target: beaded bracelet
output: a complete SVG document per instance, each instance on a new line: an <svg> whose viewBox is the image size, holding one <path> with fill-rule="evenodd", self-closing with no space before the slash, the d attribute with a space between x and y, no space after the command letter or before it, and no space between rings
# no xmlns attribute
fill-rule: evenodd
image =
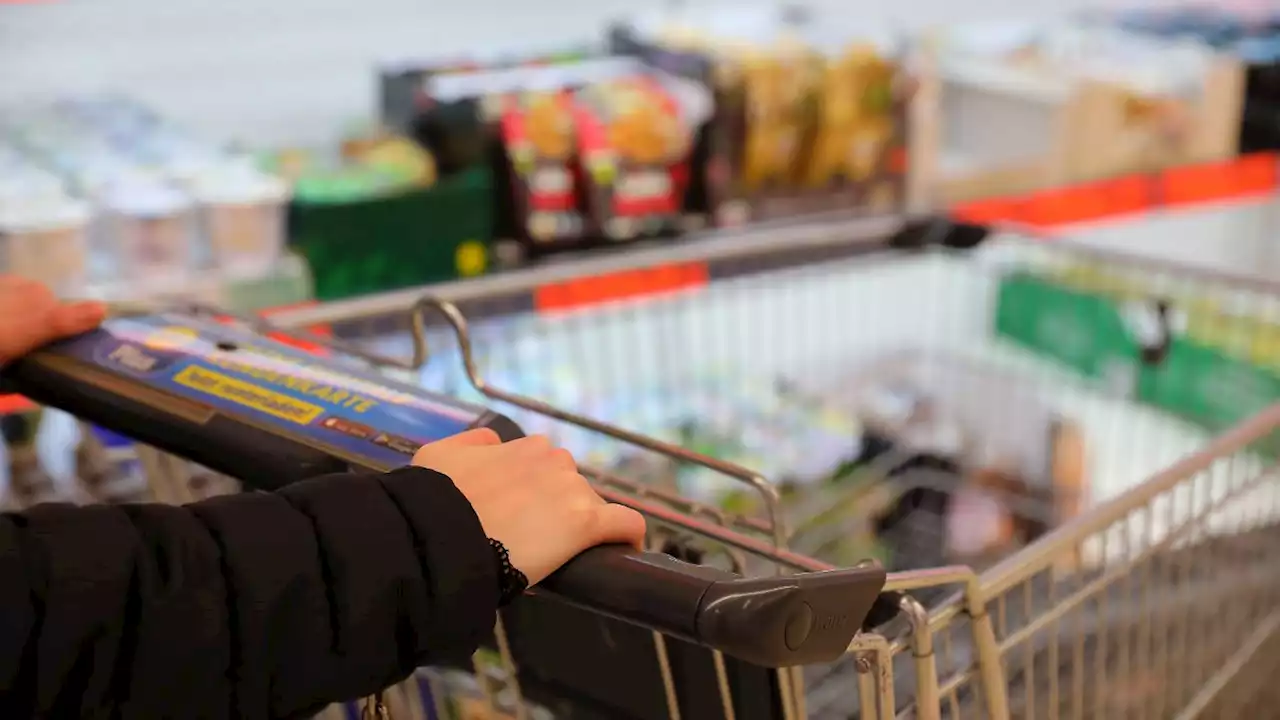
<svg viewBox="0 0 1280 720"><path fill-rule="evenodd" d="M498 564L499 586L499 607L505 606L523 594L528 587L528 580L524 573L512 565L507 548L500 541L490 538L489 543L494 553Z"/></svg>

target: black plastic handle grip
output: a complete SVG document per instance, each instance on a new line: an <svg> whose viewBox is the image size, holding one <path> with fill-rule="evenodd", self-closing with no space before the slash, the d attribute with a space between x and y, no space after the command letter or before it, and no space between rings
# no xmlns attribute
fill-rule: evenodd
<svg viewBox="0 0 1280 720"><path fill-rule="evenodd" d="M885 569L875 564L847 569L791 575L747 578L713 568L686 563L664 554L640 552L625 546L611 545L588 549L538 585L533 592L550 595L577 606L693 642L758 665L772 668L833 662L844 653L885 584Z"/></svg>

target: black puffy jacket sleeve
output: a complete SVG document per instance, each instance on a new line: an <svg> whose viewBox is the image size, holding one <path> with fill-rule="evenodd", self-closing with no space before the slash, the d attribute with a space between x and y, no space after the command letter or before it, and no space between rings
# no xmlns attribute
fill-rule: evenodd
<svg viewBox="0 0 1280 720"><path fill-rule="evenodd" d="M416 667L438 660L466 657L492 629L498 597L497 563L472 507L447 476L411 466L383 475L334 475L303 482L274 493L244 493L186 505L38 506L23 513L0 515L0 718L286 718L307 716L329 703L370 694L404 678Z"/></svg>

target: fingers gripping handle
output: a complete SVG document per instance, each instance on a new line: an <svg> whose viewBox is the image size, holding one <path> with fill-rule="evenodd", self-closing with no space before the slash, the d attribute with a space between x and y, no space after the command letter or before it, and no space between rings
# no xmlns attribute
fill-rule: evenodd
<svg viewBox="0 0 1280 720"><path fill-rule="evenodd" d="M553 596L578 606L718 650L730 656L768 668L832 662L842 656L884 586L886 574L882 567L874 566L783 576L745 578L713 568L689 564L663 554L640 552L624 546L610 545L587 550L537 586L534 592Z"/></svg>

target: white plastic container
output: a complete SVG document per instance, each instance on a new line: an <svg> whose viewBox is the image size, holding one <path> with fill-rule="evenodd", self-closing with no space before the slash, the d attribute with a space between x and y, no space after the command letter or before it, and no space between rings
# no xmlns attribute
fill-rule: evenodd
<svg viewBox="0 0 1280 720"><path fill-rule="evenodd" d="M87 229L91 214L87 204L64 197L45 197L39 201L9 204L0 209L0 262L5 272L39 280L61 295L72 296L81 291L88 281L88 254Z"/></svg>
<svg viewBox="0 0 1280 720"><path fill-rule="evenodd" d="M15 163L8 166L0 166L0 212L4 212L7 208L27 204L46 204L65 199L66 189L56 176L41 170L34 169L27 165Z"/></svg>
<svg viewBox="0 0 1280 720"><path fill-rule="evenodd" d="M109 232L121 277L138 284L137 290L141 293L177 287L190 278L195 266L196 258L193 228L194 206L189 196L177 189L160 183L131 182L114 186L104 194L103 198L109 221Z"/></svg>
<svg viewBox="0 0 1280 720"><path fill-rule="evenodd" d="M200 207L201 226L207 239L215 266L228 276L236 278L262 277L270 273L279 261L285 244L285 215L289 194L289 187L283 180L248 167L235 166L206 173L197 178L190 187Z"/></svg>

